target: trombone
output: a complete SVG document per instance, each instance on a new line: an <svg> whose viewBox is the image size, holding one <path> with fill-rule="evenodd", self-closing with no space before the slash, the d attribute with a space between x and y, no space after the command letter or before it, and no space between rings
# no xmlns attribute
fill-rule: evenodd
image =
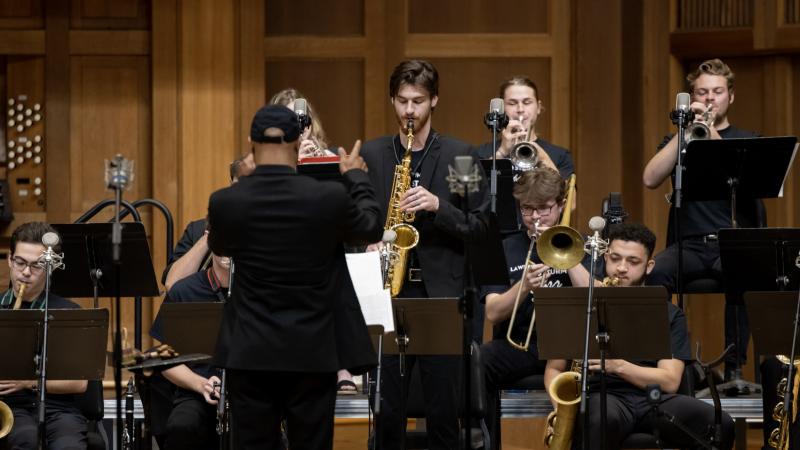
<svg viewBox="0 0 800 450"><path fill-rule="evenodd" d="M572 174L568 180L568 190L564 210L559 225L550 228L539 234L534 231L525 262L525 266L521 277L520 283L509 324L506 337L508 342L514 347L523 351L527 351L530 345L530 340L535 322L535 307L531 316L525 341L517 342L511 336L522 294L525 278L532 262L530 258L534 245L536 245L538 256L545 265L558 269L568 269L579 263L583 257L584 251L583 246L584 240L577 231L569 226L571 215L571 206L574 200L576 175ZM534 227L538 228L538 219Z"/></svg>

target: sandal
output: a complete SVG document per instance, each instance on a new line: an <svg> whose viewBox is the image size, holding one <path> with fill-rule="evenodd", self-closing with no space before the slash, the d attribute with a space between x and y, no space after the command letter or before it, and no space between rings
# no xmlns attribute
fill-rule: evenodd
<svg viewBox="0 0 800 450"><path fill-rule="evenodd" d="M345 379L341 380L337 384L337 394L352 395L357 394L357 387L354 382L350 380Z"/></svg>

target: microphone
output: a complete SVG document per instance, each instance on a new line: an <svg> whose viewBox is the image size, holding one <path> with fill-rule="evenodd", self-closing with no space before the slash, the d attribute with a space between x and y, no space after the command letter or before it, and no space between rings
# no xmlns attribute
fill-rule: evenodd
<svg viewBox="0 0 800 450"><path fill-rule="evenodd" d="M494 98L490 100L489 112L485 116L484 120L486 125L490 130L495 128L499 129L503 129L507 126L509 119L504 110L504 100L501 98Z"/></svg>
<svg viewBox="0 0 800 450"><path fill-rule="evenodd" d="M606 227L606 220L599 216L593 216L589 222L589 227L593 234L586 241L584 248L584 250L594 258L603 254L607 251L608 245L608 241L601 238L600 235L601 231Z"/></svg>
<svg viewBox="0 0 800 450"><path fill-rule="evenodd" d="M449 174L446 179L449 183L449 191L463 197L466 193L479 191L479 183L482 178L478 167L474 162L472 156L464 155L454 157L454 167L448 164Z"/></svg>
<svg viewBox="0 0 800 450"><path fill-rule="evenodd" d="M111 160L105 160L105 180L107 187L117 190L124 190L129 188L134 178L134 162L125 158L120 154L118 154Z"/></svg>
<svg viewBox="0 0 800 450"><path fill-rule="evenodd" d="M670 114L672 122L677 125L681 124L685 124L693 120L694 120L694 114L690 107L691 101L690 93L682 92L676 95L675 109Z"/></svg>
<svg viewBox="0 0 800 450"><path fill-rule="evenodd" d="M396 240L397 236L397 234L394 230L389 229L385 230L382 237L382 242L387 243L392 243Z"/></svg>
<svg viewBox="0 0 800 450"><path fill-rule="evenodd" d="M39 258L39 261L44 264L50 272L57 269L64 269L65 266L63 262L63 253L59 254L53 251L53 247L56 247L60 243L60 238L58 234L53 232L46 232L41 239L42 244L46 247L46 249Z"/></svg>
<svg viewBox="0 0 800 450"><path fill-rule="evenodd" d="M302 98L297 98L294 102L294 111L298 118L298 122L301 130L304 130L310 126L311 119L307 112L307 103L306 99Z"/></svg>

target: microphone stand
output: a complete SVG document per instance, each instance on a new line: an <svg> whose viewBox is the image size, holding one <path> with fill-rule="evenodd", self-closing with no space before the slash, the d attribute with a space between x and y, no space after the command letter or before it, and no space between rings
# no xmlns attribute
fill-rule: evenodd
<svg viewBox="0 0 800 450"><path fill-rule="evenodd" d="M676 289L678 294L678 306L683 309L683 254L681 226L682 191L682 177L684 169L683 162L686 149L685 131L688 122L692 120L694 115L691 109L684 111L679 108L671 112L671 121L678 126L678 142L676 163L674 177L674 185L672 201L673 207L673 214L675 229L675 240L677 244Z"/></svg>
<svg viewBox="0 0 800 450"><path fill-rule="evenodd" d="M38 385L39 389L38 410L38 436L40 448L47 449L46 428L46 367L48 351L49 309L49 296L52 270L55 268L53 264L54 257L52 249L52 245L48 247L44 254L46 276L45 281L42 338L41 351L37 358Z"/></svg>
<svg viewBox="0 0 800 450"><path fill-rule="evenodd" d="M122 197L122 190L126 188L132 179L130 172L132 168L130 161L124 159L122 155L118 154L112 160L107 162L107 186L115 190L115 211L112 229L112 261L114 266L115 286L115 326L113 356L114 362L114 377L116 408L116 431L115 436L116 448L123 448L122 389L121 379L122 373L121 312L121 254L122 228L120 220L120 216Z"/></svg>
<svg viewBox="0 0 800 450"><path fill-rule="evenodd" d="M496 167L497 138L498 130L504 129L508 123L508 118L504 113L492 111L485 115L485 123L490 130L492 130L492 167L490 173L489 193L490 199L490 209L491 213L496 214L497 185L498 173Z"/></svg>
<svg viewBox="0 0 800 450"><path fill-rule="evenodd" d="M589 430L589 416L587 412L588 393L587 389L588 369L588 359L590 340L590 329L593 301L594 280L593 275L596 269L596 260L607 248L607 243L599 238L599 231L594 231L594 235L588 239L584 250L591 255L590 270L585 328L585 337L584 352L581 370L581 391L580 414L583 418L582 447L585 450L589 450L589 440L586 438ZM601 448L606 449L605 434L605 419L603 410L605 401L604 394L605 393L601 392ZM603 353L601 351L601 374L604 370L602 363ZM603 381L605 380L601 379L601 390ZM601 337L598 332L598 339Z"/></svg>

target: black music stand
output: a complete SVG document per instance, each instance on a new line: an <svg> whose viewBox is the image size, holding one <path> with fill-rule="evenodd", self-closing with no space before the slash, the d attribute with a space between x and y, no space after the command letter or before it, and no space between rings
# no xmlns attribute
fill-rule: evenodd
<svg viewBox="0 0 800 450"><path fill-rule="evenodd" d="M64 271L53 271L53 282L61 295L74 298L89 297L97 298L101 296L115 298L114 363L114 377L117 412L116 417L117 434L116 441L121 442L122 419L121 308L118 301L122 297L134 297L138 302L143 297L158 297L159 291L143 223L127 222L121 224L121 243L118 254L123 259L115 264L112 237L115 223L52 224L62 238L62 250L67 256ZM141 319L137 318L135 326L135 336L138 344L141 340Z"/></svg>
<svg viewBox="0 0 800 450"><path fill-rule="evenodd" d="M392 304L396 332L385 333L382 343L382 354L387 355L399 355L400 381L401 415L405 418L407 414L406 406L405 377L410 375L406 373L405 360L406 355L462 355L463 347L463 317L459 308L460 298L392 298ZM405 430L401 435L401 448L405 448ZM380 417L375 417L379 423Z"/></svg>
<svg viewBox="0 0 800 450"><path fill-rule="evenodd" d="M495 199L495 214L497 218L497 222L501 234L507 234L512 233L520 229L519 209L516 200L513 196L513 188L515 181L515 173L511 161L507 159L496 159L495 164L497 172L497 190ZM493 158L479 160L485 173L489 174L492 170Z"/></svg>
<svg viewBox="0 0 800 450"><path fill-rule="evenodd" d="M192 354L199 354L214 355L220 326L222 319L225 304L221 302L189 302L185 303L163 303L159 312L163 338L163 342L170 345L181 355Z"/></svg>
<svg viewBox="0 0 800 450"><path fill-rule="evenodd" d="M72 310L50 309L47 368L46 373L48 379L74 380L100 380L104 377L106 361L106 345L108 333L108 309L76 309ZM0 310L0 341L15 344L0 346L0 359L3 363L0 367L0 379L37 379L35 357L41 350L41 330L43 322L43 311L35 310Z"/></svg>
<svg viewBox="0 0 800 450"><path fill-rule="evenodd" d="M297 174L306 175L321 181L343 181L343 179L338 162L309 162L307 163L297 164Z"/></svg>
<svg viewBox="0 0 800 450"><path fill-rule="evenodd" d="M794 267L794 261L800 250L800 229L784 228L772 228L770 229L722 229L719 233L720 254L724 278L726 301L736 304L741 304L743 294L747 291L769 291L796 290L800 282L800 274ZM741 369L738 364L741 352L747 349L735 348L737 364L734 379L719 386L728 395L748 394L748 391L760 392L760 385L741 380ZM735 335L738 343L740 339L738 308L736 308L736 326Z"/></svg>
<svg viewBox="0 0 800 450"><path fill-rule="evenodd" d="M606 403L606 382L603 364L607 358L621 358L631 360L667 359L672 357L667 305L669 296L664 287L595 287L592 300L595 311L590 327L590 335L597 336L589 350L589 358L601 360L600 389L600 425L601 441L605 447ZM540 359L582 359L586 342L583 333L564 333L564 330L582 330L586 324L586 311L589 288L545 288L536 290L537 332L537 342ZM587 411L584 424L589 424Z"/></svg>
<svg viewBox="0 0 800 450"><path fill-rule="evenodd" d="M684 183L686 201L730 200L732 228L737 228L736 213L737 197L752 199L774 198L782 195L782 189L797 150L797 138L793 136L776 137L700 140L693 140L687 146L685 160L686 171Z"/></svg>

